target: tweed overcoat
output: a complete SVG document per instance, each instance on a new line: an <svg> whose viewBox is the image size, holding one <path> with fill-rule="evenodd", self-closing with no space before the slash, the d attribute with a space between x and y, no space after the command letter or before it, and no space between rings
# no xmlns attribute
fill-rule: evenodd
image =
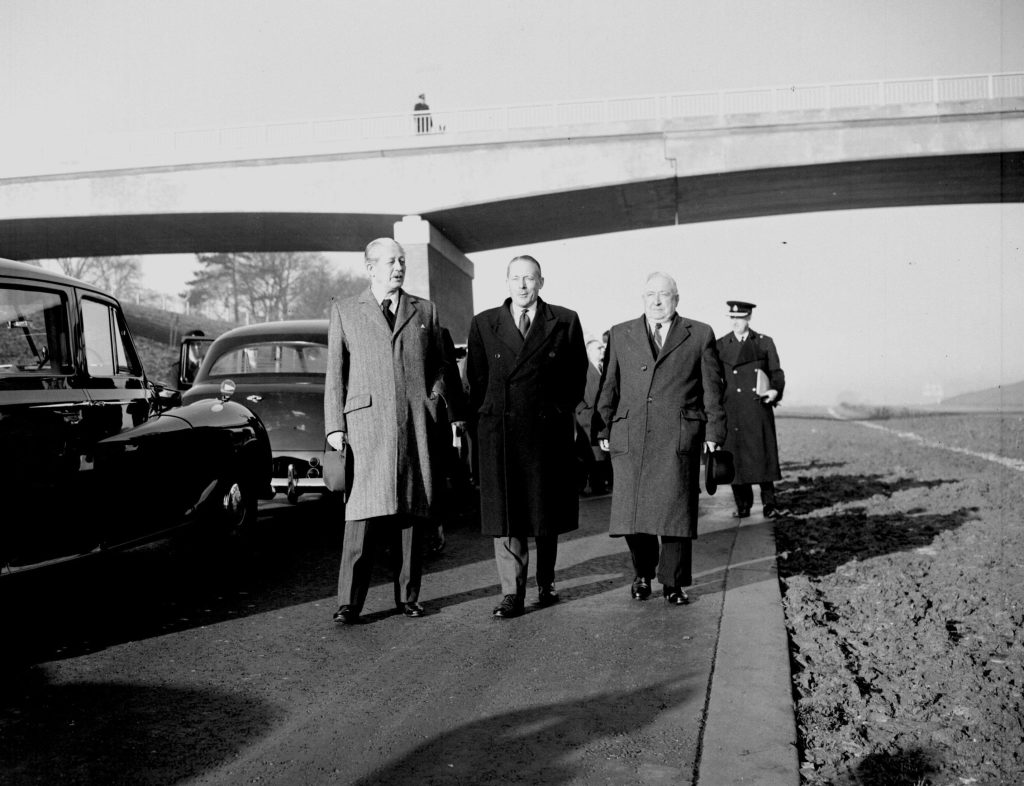
<svg viewBox="0 0 1024 786"><path fill-rule="evenodd" d="M349 461L353 463L352 480L346 506L346 519L355 520L397 514L425 517L435 516L439 482L443 482L440 458L435 469L430 448L438 443L436 432L439 409L444 392L444 355L436 307L430 302L401 290L393 331L369 288L364 293L332 303L328 340L328 362L324 397L326 433L346 431Z"/></svg>
<svg viewBox="0 0 1024 786"><path fill-rule="evenodd" d="M650 341L645 317L615 325L610 332L608 360L597 408L603 426L597 436L609 439L615 481L609 531L614 536L642 533L696 538L700 464L704 441L723 442L727 430L722 400L722 371L711 326L677 315L656 359Z"/></svg>
<svg viewBox="0 0 1024 786"><path fill-rule="evenodd" d="M734 483L749 484L781 479L773 407L781 401L785 385L785 378L773 339L749 329L747 339L741 343L732 332L717 340L718 352L723 364L725 383L725 405L728 421L728 435L724 447L733 453L735 466ZM764 404L755 394L756 369L762 370L768 377L770 385L780 393L773 405Z"/></svg>
<svg viewBox="0 0 1024 786"><path fill-rule="evenodd" d="M488 536L552 536L578 528L578 494L575 478L575 408L583 396L588 362L580 319L574 311L538 300L536 316L524 342L511 317L508 298L504 305L475 315L469 332L467 372L470 385L471 410L475 414L481 499L481 531Z"/></svg>

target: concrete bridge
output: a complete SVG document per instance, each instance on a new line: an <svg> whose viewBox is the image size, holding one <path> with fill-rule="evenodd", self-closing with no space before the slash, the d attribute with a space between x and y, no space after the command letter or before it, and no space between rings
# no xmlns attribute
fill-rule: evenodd
<svg viewBox="0 0 1024 786"><path fill-rule="evenodd" d="M0 256L16 259L182 252L302 250L359 251L372 236L393 235L404 244L410 259L410 288L437 300L449 324L466 324L471 314L472 252L601 233L772 214L911 205L1024 201L1024 73L1013 73L637 97L433 113L431 133L419 133L412 115L325 119L227 129L199 129L87 139L76 149L52 147L0 156Z"/></svg>

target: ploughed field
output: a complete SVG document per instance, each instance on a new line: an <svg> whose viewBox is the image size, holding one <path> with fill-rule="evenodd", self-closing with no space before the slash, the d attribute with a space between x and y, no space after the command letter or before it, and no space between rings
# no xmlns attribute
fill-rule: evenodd
<svg viewBox="0 0 1024 786"><path fill-rule="evenodd" d="M776 526L779 568L792 657L802 779L805 784L1024 784L1024 464L1024 414L975 414L910 417L865 423L783 418L778 421L783 474L779 502L788 512Z"/></svg>

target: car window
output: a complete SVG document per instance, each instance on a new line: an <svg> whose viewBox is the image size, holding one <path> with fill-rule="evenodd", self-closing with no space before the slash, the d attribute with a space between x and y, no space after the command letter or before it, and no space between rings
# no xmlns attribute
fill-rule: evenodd
<svg viewBox="0 0 1024 786"><path fill-rule="evenodd" d="M72 367L69 345L69 334L65 296L59 292L26 288L0 287L0 375L30 373L71 374Z"/></svg>
<svg viewBox="0 0 1024 786"><path fill-rule="evenodd" d="M210 367L209 376L233 376L251 374L325 374L327 365L326 360L327 346L318 343L299 341L262 342L233 347L216 357Z"/></svg>
<svg viewBox="0 0 1024 786"><path fill-rule="evenodd" d="M113 376L119 374L141 374L140 364L131 347L128 329L120 312L111 305L84 298L82 305L83 327L87 363L90 376Z"/></svg>

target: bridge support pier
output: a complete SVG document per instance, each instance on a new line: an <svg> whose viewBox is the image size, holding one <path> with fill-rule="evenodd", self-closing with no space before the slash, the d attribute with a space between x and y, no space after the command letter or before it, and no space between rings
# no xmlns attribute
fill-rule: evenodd
<svg viewBox="0 0 1024 786"><path fill-rule="evenodd" d="M394 238L404 248L407 264L405 290L426 297L437 305L441 324L450 330L454 342L463 343L467 341L470 322L474 314L472 297L473 263L442 233L418 215L409 215L394 224Z"/></svg>

